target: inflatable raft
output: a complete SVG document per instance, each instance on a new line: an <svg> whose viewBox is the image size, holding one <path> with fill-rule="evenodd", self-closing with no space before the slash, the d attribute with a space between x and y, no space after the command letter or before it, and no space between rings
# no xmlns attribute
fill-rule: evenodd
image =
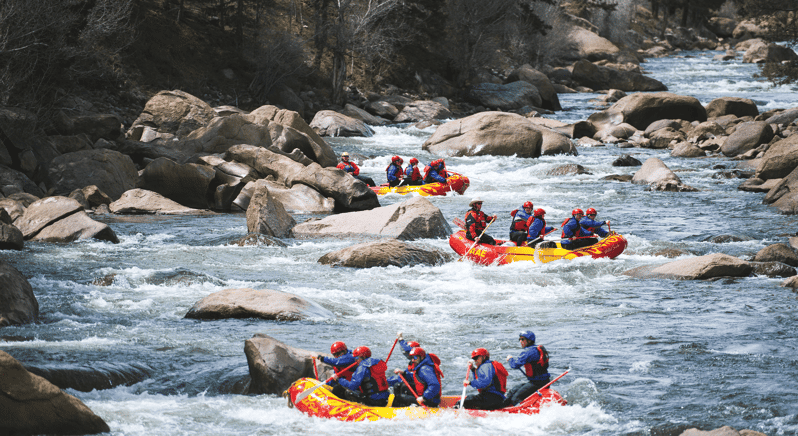
<svg viewBox="0 0 798 436"><path fill-rule="evenodd" d="M441 183L439 182L414 186L406 186L390 187L386 184L370 188L379 195L394 193L402 195L411 194L415 194L423 196L444 196L449 192L455 192L463 195L466 190L469 186L469 179L463 175L449 171L449 177L447 177L447 183Z"/></svg>
<svg viewBox="0 0 798 436"><path fill-rule="evenodd" d="M568 404L557 392L548 388L539 390L539 394L534 394L516 406L493 411L467 410L452 409L459 401L461 397L449 396L442 396L440 408L427 408L415 406L409 407L371 407L341 399L332 394L331 390L326 385L316 389L306 397L296 403L296 398L304 391L313 387L323 382L310 378L302 378L293 383L284 394L288 399L288 405L310 416L334 419L351 422L362 421L374 421L384 419L419 419L447 413L452 414L464 414L470 416L494 416L505 413L518 414L534 414L539 413L541 407L548 404Z"/></svg>
<svg viewBox="0 0 798 436"><path fill-rule="evenodd" d="M627 246L627 240L621 235L613 233L596 243L590 246L572 250L563 249L560 242L556 242L556 248L551 248L507 246L502 245L508 241L496 240L497 245L476 244L468 253L465 258L479 264L488 265L496 264L501 265L521 261L532 261L536 263L545 263L561 259L571 259L588 256L595 258L614 258L621 254ZM465 236L465 232L462 230L450 235L449 244L453 250L462 256L474 245L474 241L468 240Z"/></svg>

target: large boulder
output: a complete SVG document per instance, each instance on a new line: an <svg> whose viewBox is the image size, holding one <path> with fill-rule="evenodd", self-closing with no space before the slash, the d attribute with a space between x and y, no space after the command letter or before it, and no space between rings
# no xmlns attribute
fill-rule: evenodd
<svg viewBox="0 0 798 436"><path fill-rule="evenodd" d="M156 192L187 207L201 209L208 209L210 205L209 199L211 198L212 183L216 174L214 169L204 165L192 164L178 164L168 158L158 158L147 165L141 174L138 188Z"/></svg>
<svg viewBox="0 0 798 436"><path fill-rule="evenodd" d="M767 123L772 124L786 126L793 123L798 117L798 108L794 108L783 111L781 111L771 116L765 120Z"/></svg>
<svg viewBox="0 0 798 436"><path fill-rule="evenodd" d="M583 59L575 63L573 67L572 80L584 86L597 90L601 90L616 89L624 91L666 91L667 87L660 81L636 72L616 70L608 67L600 66L594 64L587 60Z"/></svg>
<svg viewBox="0 0 798 436"><path fill-rule="evenodd" d="M460 119L451 121L439 126L433 135L424 142L422 149L437 155L460 156L479 156L486 155L528 157L535 158L540 156L543 137L538 128L524 117L516 114L501 112L483 112Z"/></svg>
<svg viewBox="0 0 798 436"><path fill-rule="evenodd" d="M795 169L779 181L775 186L771 188L763 199L763 203L777 208L781 213L788 214L794 214L798 213L798 168Z"/></svg>
<svg viewBox="0 0 798 436"><path fill-rule="evenodd" d="M638 278L659 278L689 280L705 280L720 277L748 277L753 271L753 265L736 257L720 253L714 253L707 255L683 259L652 268L646 266L636 268L623 273L627 275Z"/></svg>
<svg viewBox="0 0 798 436"><path fill-rule="evenodd" d="M111 114L97 114L76 116L71 117L61 112L55 117L54 126L60 135L70 136L75 135L86 135L93 143L101 138L109 140L116 140L122 133L122 127L123 123L119 116Z"/></svg>
<svg viewBox="0 0 798 436"><path fill-rule="evenodd" d="M266 184L269 193L273 198L281 203L287 212L292 213L333 213L335 206L335 200L330 197L326 197L311 187L303 184L296 184L289 188L283 185L264 179L257 182ZM246 184L233 203L239 209L246 211L253 195L257 184L253 181Z"/></svg>
<svg viewBox="0 0 798 436"><path fill-rule="evenodd" d="M619 124L625 122L640 130L644 130L655 121L667 119L677 119L702 122L707 120L706 110L697 98L665 92L657 93L635 93L621 99L608 109L591 115L587 120L595 125L598 131L611 124Z"/></svg>
<svg viewBox="0 0 798 436"><path fill-rule="evenodd" d="M318 135L332 137L370 137L374 135L373 130L366 125L363 121L347 116L331 110L323 110L316 113L310 125Z"/></svg>
<svg viewBox="0 0 798 436"><path fill-rule="evenodd" d="M43 378L27 371L21 363L5 352L0 351L0 393L0 427L0 434L17 435L48 434L60 434L79 435L111 432L109 426L77 398L66 393Z"/></svg>
<svg viewBox="0 0 798 436"><path fill-rule="evenodd" d="M507 110L518 109L528 106L540 107L542 104L542 99L538 90L534 85L524 81L517 81L505 85L490 83L481 83L468 89L467 93L467 97L472 103L501 110Z"/></svg>
<svg viewBox="0 0 798 436"><path fill-rule="evenodd" d="M307 166L301 164L287 157L266 149L245 145L237 145L228 150L225 156L226 160L236 161L247 165L253 168L263 176L273 176L277 182L290 187L298 183L304 184L313 188L324 196L333 198L336 202L336 207L342 210L365 210L380 206L377 195L366 184L347 173L337 168L322 168L319 164L313 163Z"/></svg>
<svg viewBox="0 0 798 436"><path fill-rule="evenodd" d="M548 76L537 70L527 63L511 72L507 79L507 83L511 83L517 81L524 81L535 86L538 91L541 98L541 108L556 111L561 111L562 109L557 93L552 84Z"/></svg>
<svg viewBox="0 0 798 436"><path fill-rule="evenodd" d="M351 104L347 102L342 113L345 115L362 121L368 125L375 125L379 126L389 124L392 122L385 118L379 116L373 115L367 111Z"/></svg>
<svg viewBox="0 0 798 436"><path fill-rule="evenodd" d="M126 191L135 187L138 181L138 172L131 158L119 152L106 149L94 149L68 153L57 157L52 160L48 169L48 184L53 187L55 195L67 195L74 190L90 185L95 185L112 198L117 199Z"/></svg>
<svg viewBox="0 0 798 436"><path fill-rule="evenodd" d="M22 109L14 108L0 107L0 130L4 135L0 145L0 164L21 172L36 182L42 181L40 175L54 158L60 154L43 133L37 129L39 122L38 117L31 112Z"/></svg>
<svg viewBox="0 0 798 436"><path fill-rule="evenodd" d="M760 160L756 170L755 177L765 180L783 178L792 172L798 165L798 135L791 135L786 138L779 140L771 145Z"/></svg>
<svg viewBox="0 0 798 436"><path fill-rule="evenodd" d="M783 243L779 243L777 244L769 245L761 250L755 255L754 260L756 262L780 262L794 267L798 267L798 255L794 249L788 245Z"/></svg>
<svg viewBox="0 0 798 436"><path fill-rule="evenodd" d="M246 356L251 380L248 393L256 395L261 394L280 395L295 381L304 377L314 377L313 363L312 358L320 353L291 347L265 334L255 334L252 338L245 341L244 352Z"/></svg>
<svg viewBox="0 0 798 436"><path fill-rule="evenodd" d="M565 60L574 60L587 59L590 61L595 61L612 58L620 52L620 49L610 41L587 29L576 25L568 27L567 42L563 56Z"/></svg>
<svg viewBox="0 0 798 436"><path fill-rule="evenodd" d="M721 147L721 151L725 156L730 157L738 156L769 142L774 136L773 130L769 124L763 121L753 121L742 123L736 126L735 130L726 140Z"/></svg>
<svg viewBox="0 0 798 436"><path fill-rule="evenodd" d="M430 249L407 243L392 238L358 244L341 250L324 254L317 262L326 265L359 268L384 267L391 266L400 267L418 265L428 265L437 266L451 260L451 255L435 249Z"/></svg>
<svg viewBox="0 0 798 436"><path fill-rule="evenodd" d="M298 224L293 230L295 237L337 237L357 235L369 235L394 238L404 240L410 240L426 238L446 238L452 233L451 228L440 210L424 197L415 197L406 201L368 211L352 212L330 216L320 220Z"/></svg>
<svg viewBox="0 0 798 436"><path fill-rule="evenodd" d="M573 142L565 135L554 130L542 126L536 125L535 127L540 133L542 137L541 148L541 156L547 156L563 154L570 155L578 155L577 149Z"/></svg>
<svg viewBox="0 0 798 436"><path fill-rule="evenodd" d="M10 224L10 217L4 209L0 208L0 216L4 215L8 218L9 224L0 219L0 250L22 250L24 247L24 239L20 230L14 226Z"/></svg>
<svg viewBox="0 0 798 436"><path fill-rule="evenodd" d="M148 101L139 117L134 121L127 134L129 139L140 140L145 127L150 127L158 132L173 134L181 138L193 131L210 123L217 114L212 107L195 96L179 90L161 91Z"/></svg>
<svg viewBox="0 0 798 436"><path fill-rule="evenodd" d="M751 45L745 52L743 56L743 63L781 63L787 61L793 62L798 60L798 55L791 48L777 44L760 42L760 43Z"/></svg>
<svg viewBox="0 0 798 436"><path fill-rule="evenodd" d="M21 172L4 165L0 164L0 194L7 196L17 193L24 192L42 198L44 193L28 176Z"/></svg>
<svg viewBox="0 0 798 436"><path fill-rule="evenodd" d="M650 185L656 183L667 182L677 184L682 184L681 180L660 158L652 157L646 160L638 171L634 175L631 183L640 184L646 184Z"/></svg>
<svg viewBox="0 0 798 436"><path fill-rule="evenodd" d="M39 314L39 307L38 302L28 281L16 268L0 260L0 327L10 325L15 325L24 324L36 321Z"/></svg>
<svg viewBox="0 0 798 436"><path fill-rule="evenodd" d="M148 214L171 215L179 215L202 214L204 210L195 209L184 206L155 192L137 188L126 192L117 200L113 202L109 205L109 209L112 213L119 214Z"/></svg>
<svg viewBox="0 0 798 436"><path fill-rule="evenodd" d="M425 100L420 100L407 103L396 116L393 121L397 123L410 123L428 120L432 120L449 119L454 117L450 111L445 106L438 102Z"/></svg>
<svg viewBox="0 0 798 436"><path fill-rule="evenodd" d="M738 117L752 116L754 117L759 115L758 106L751 100L746 98L736 97L720 97L709 102L706 107L707 117L712 118L728 115L734 115Z"/></svg>
<svg viewBox="0 0 798 436"><path fill-rule="evenodd" d="M269 193L268 185L265 180L258 180L254 188L252 196L246 211L247 225L249 233L257 233L280 238L291 237L291 230L296 224L295 220L288 214L283 206L279 201L274 199Z"/></svg>
<svg viewBox="0 0 798 436"><path fill-rule="evenodd" d="M64 217L48 225L36 234L28 238L33 241L54 242L61 242L59 243L71 242L80 239L94 239L107 241L118 244L119 240L115 233L107 224L96 221L91 218L83 211L82 206L80 211ZM43 201L51 198L66 198L64 197L49 197ZM32 206L27 210L31 210Z"/></svg>
<svg viewBox="0 0 798 436"><path fill-rule="evenodd" d="M717 36L721 38L727 38L732 37L734 30L737 25L737 23L734 19L725 17L710 17L706 22L706 27Z"/></svg>
<svg viewBox="0 0 798 436"><path fill-rule="evenodd" d="M223 153L233 145L244 144L267 147L272 145L271 136L268 126L254 123L245 116L235 114L225 117L216 117L207 124L191 132L182 143L182 147L190 153Z"/></svg>
<svg viewBox="0 0 798 436"><path fill-rule="evenodd" d="M242 288L244 289L228 289L213 293L205 297L193 305L186 314L185 318L200 319L256 318L269 320L284 321L295 321L318 318L333 319L334 315L328 310L313 302L292 294L274 290L258 290Z"/></svg>
<svg viewBox="0 0 798 436"><path fill-rule="evenodd" d="M0 208L4 209L8 214L11 220L11 223L13 223L20 217L24 214L25 207L22 202L11 198L0 198Z"/></svg>
<svg viewBox="0 0 798 436"><path fill-rule="evenodd" d="M273 144L282 150L290 153L291 151L285 149L289 146L283 144L275 135L275 124L283 126L297 132L306 137L310 145L310 151L298 145L303 154L324 167L333 167L337 165L337 158L331 146L313 130L297 112L285 109L281 109L271 105L265 105L251 112L247 116L248 119L257 124L265 124L268 120Z"/></svg>

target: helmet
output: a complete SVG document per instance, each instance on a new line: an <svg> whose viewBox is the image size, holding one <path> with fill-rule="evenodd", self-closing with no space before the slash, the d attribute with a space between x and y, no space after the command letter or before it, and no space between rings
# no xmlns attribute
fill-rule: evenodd
<svg viewBox="0 0 798 436"><path fill-rule="evenodd" d="M409 354L412 357L420 356L422 360L426 357L426 351L419 347L414 347Z"/></svg>
<svg viewBox="0 0 798 436"><path fill-rule="evenodd" d="M418 159L416 158L411 158L409 161L409 163L414 165L419 163Z"/></svg>
<svg viewBox="0 0 798 436"><path fill-rule="evenodd" d="M410 341L406 343L408 346L412 348L418 347L421 345L418 342L414 341Z"/></svg>
<svg viewBox="0 0 798 436"><path fill-rule="evenodd" d="M572 215L576 215L579 214L584 215L584 213L581 209L577 208L572 211Z"/></svg>
<svg viewBox="0 0 798 436"><path fill-rule="evenodd" d="M471 358L474 359L480 356L484 356L487 360L490 356L490 355L487 349L483 348L478 348L471 352Z"/></svg>
<svg viewBox="0 0 798 436"><path fill-rule="evenodd" d="M476 203L482 203L482 201L480 197L475 197L469 202L469 206L472 206Z"/></svg>
<svg viewBox="0 0 798 436"><path fill-rule="evenodd" d="M537 217L542 217L544 216L546 212L542 209L540 208L534 211L534 216Z"/></svg>
<svg viewBox="0 0 798 436"><path fill-rule="evenodd" d="M361 346L356 348L353 352L353 356L357 358L357 357L370 358L371 356L371 352L369 348L365 346Z"/></svg>
<svg viewBox="0 0 798 436"><path fill-rule="evenodd" d="M529 201L528 201L523 204L523 208L528 208L532 209L533 207L533 203Z"/></svg>
<svg viewBox="0 0 798 436"><path fill-rule="evenodd" d="M533 344L535 343L535 334L530 330L526 330L528 331L522 331L518 334L520 338L524 338L528 340Z"/></svg>
<svg viewBox="0 0 798 436"><path fill-rule="evenodd" d="M591 207L586 210L586 215L597 215L597 210Z"/></svg>
<svg viewBox="0 0 798 436"><path fill-rule="evenodd" d="M392 162L399 162L397 163L401 164L403 163L403 159L399 156L393 156L391 159Z"/></svg>
<svg viewBox="0 0 798 436"><path fill-rule="evenodd" d="M349 157L349 156L348 152L343 152L341 155L341 157Z"/></svg>
<svg viewBox="0 0 798 436"><path fill-rule="evenodd" d="M336 354L336 353L345 351L348 349L347 348L344 342L338 341L331 345L330 351L332 354Z"/></svg>

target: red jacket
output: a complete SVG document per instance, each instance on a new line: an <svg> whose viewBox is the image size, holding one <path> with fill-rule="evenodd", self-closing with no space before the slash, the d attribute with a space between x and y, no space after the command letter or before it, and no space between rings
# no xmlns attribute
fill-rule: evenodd
<svg viewBox="0 0 798 436"><path fill-rule="evenodd" d="M350 173L353 175L359 175L360 170L358 166L354 162L350 160L349 162L342 162L337 165L337 168L345 171L346 172Z"/></svg>

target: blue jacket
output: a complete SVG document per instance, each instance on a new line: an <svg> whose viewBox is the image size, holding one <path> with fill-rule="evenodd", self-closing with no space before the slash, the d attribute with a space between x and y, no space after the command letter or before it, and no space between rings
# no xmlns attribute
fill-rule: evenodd
<svg viewBox="0 0 798 436"><path fill-rule="evenodd" d="M526 226L526 222L533 216L526 213L522 206L522 208L518 209L512 219L510 226L510 232L518 231L522 231ZM523 228L518 230L517 226L521 226ZM523 225L519 224L520 221Z"/></svg>
<svg viewBox="0 0 798 436"><path fill-rule="evenodd" d="M541 219L536 217L530 226L528 231L527 242L538 238L543 234L551 232L554 228L551 226L545 226L545 221Z"/></svg>
<svg viewBox="0 0 798 436"><path fill-rule="evenodd" d="M442 169L442 165L440 165L436 167L432 167L428 173L426 178L424 179L433 179L438 182L445 183L447 183L447 180L438 173Z"/></svg>
<svg viewBox="0 0 798 436"><path fill-rule="evenodd" d="M580 220L580 224L583 230L582 232L584 236L593 236L594 233L598 235L603 238L607 236L609 232L601 228L601 226L605 225L607 221L597 221L593 220L588 217L584 217Z"/></svg>
<svg viewBox="0 0 798 436"><path fill-rule="evenodd" d="M322 356L321 362L326 364L331 365L335 368L335 373L349 366L357 360L352 354L352 350L347 350L344 354L337 358L333 357ZM326 384L331 385L335 382L331 381Z"/></svg>
<svg viewBox="0 0 798 436"><path fill-rule="evenodd" d="M471 386L479 390L485 389L481 392L488 392L494 394L499 395L503 398L506 398L500 389L500 382L497 376L496 377L494 366L490 359L487 359L477 368L476 373L472 368L471 372L472 377Z"/></svg>
<svg viewBox="0 0 798 436"><path fill-rule="evenodd" d="M384 366L384 362L379 359L371 357L360 362L355 371L350 381L343 379L338 379L339 384L345 388L354 391L358 391L361 387L362 384L372 377L371 368L376 365L382 362ZM384 390L376 390L369 397L374 400L388 399L387 382ZM374 374L374 378L385 377L384 371L383 374ZM365 391L369 389L362 389Z"/></svg>
<svg viewBox="0 0 798 436"><path fill-rule="evenodd" d="M432 404L439 404L441 391L441 386L435 372L434 365L429 355L426 355L424 359L415 366L413 371L415 380L416 379L422 382L426 387L423 392L416 392L421 396L423 396L425 403ZM413 383L409 379L408 383ZM412 387L416 390L416 385Z"/></svg>
<svg viewBox="0 0 798 436"><path fill-rule="evenodd" d="M549 381L550 375L547 371L533 376L528 375L533 371L527 371L526 365L530 365L530 368L534 366L541 358L538 348L534 345L531 345L524 348L518 357L511 358L508 362L511 368L516 369L521 369L522 373L526 376L529 381Z"/></svg>
<svg viewBox="0 0 798 436"><path fill-rule="evenodd" d="M393 163L387 168L386 172L386 176L389 183L395 181L400 178L397 174L398 172L400 176L403 172L402 168L398 165Z"/></svg>

